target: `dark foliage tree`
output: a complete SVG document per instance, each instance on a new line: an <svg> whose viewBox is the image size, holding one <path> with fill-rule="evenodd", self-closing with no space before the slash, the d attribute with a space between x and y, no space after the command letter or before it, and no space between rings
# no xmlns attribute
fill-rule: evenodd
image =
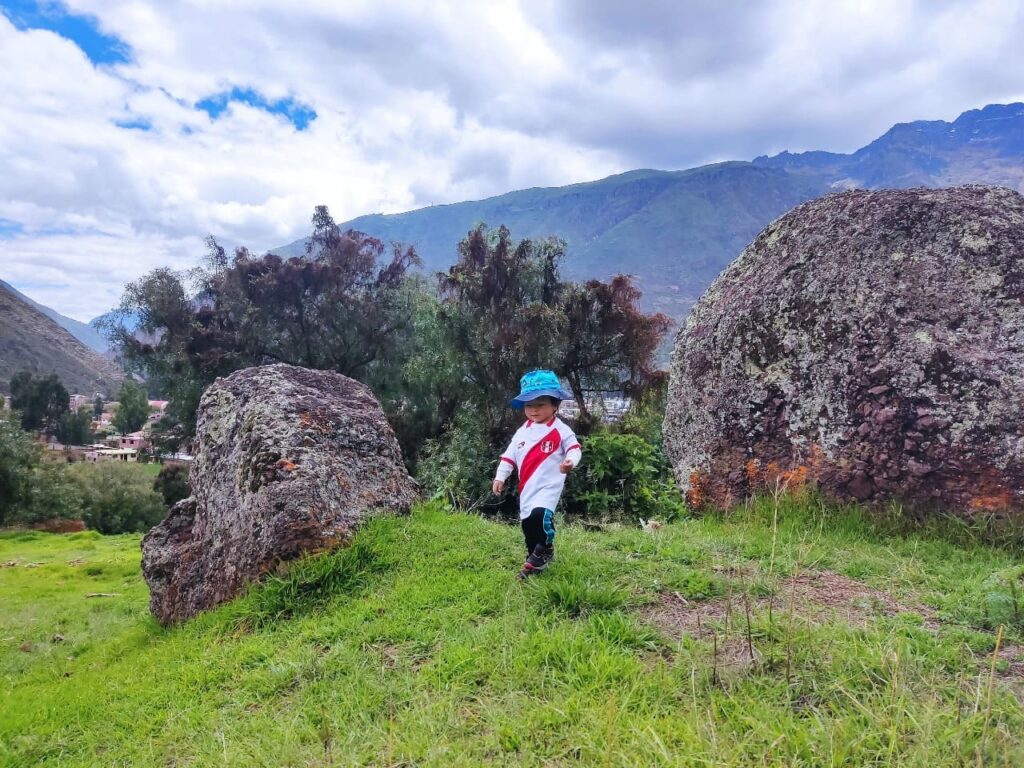
<svg viewBox="0 0 1024 768"><path fill-rule="evenodd" d="M582 414L575 427L583 435L593 427L595 419L587 411L587 399L595 390L617 390L641 399L664 377L655 370L654 352L671 324L667 316L642 314L638 306L640 294L627 276L617 276L609 282L591 281L583 285L562 281L558 272L565 244L557 239L525 240L514 243L506 227L491 231L481 224L458 245L459 261L439 278L441 304L437 312L440 358L447 361L446 382L454 382L455 416L445 423L442 437L427 444L420 478L429 492L441 495L458 504L471 503L477 489L484 487L494 466L480 458L504 444L521 416L507 406L509 398L517 392L520 375L533 368L550 368L568 381Z"/></svg>
<svg viewBox="0 0 1024 768"><path fill-rule="evenodd" d="M137 431L146 423L150 410L148 400L147 389L141 384L129 378L123 383L118 396L119 404L112 420L113 425L122 435Z"/></svg>
<svg viewBox="0 0 1024 768"><path fill-rule="evenodd" d="M459 361L464 382L464 395L484 416L494 442L500 440L516 419L506 405L524 370L540 367L556 368L562 356L565 317L558 307L564 285L558 280L558 264L564 253L564 243L557 239L512 241L509 230L503 226L494 232L480 224L458 244L458 262L441 276L439 285L441 304L439 319L446 341Z"/></svg>
<svg viewBox="0 0 1024 768"><path fill-rule="evenodd" d="M191 493L189 478L189 468L180 464L176 465L169 464L162 467L154 481L153 489L162 496L167 507L171 507L179 501L188 497Z"/></svg>
<svg viewBox="0 0 1024 768"><path fill-rule="evenodd" d="M639 308L640 293L628 276L620 275L607 282L593 280L581 285L560 280L559 265L564 253L564 243L558 239L524 240L514 245L506 227L491 232L481 224L459 244L459 262L440 278L441 311L440 320L448 341L460 361L476 407L483 410L496 438L508 431L514 418L506 403L523 372L533 368L551 368L568 381L585 422L589 419L587 394L596 390L617 390L638 398L662 376L655 370L654 353L672 322L665 314L645 315Z"/></svg>
<svg viewBox="0 0 1024 768"><path fill-rule="evenodd" d="M313 215L313 232L304 257L285 258L269 253L259 257L240 247L231 258L213 238L209 238L206 268L193 276L198 288L190 300L184 276L160 269L127 287L110 333L125 360L170 401L156 432L169 438L165 444L180 443L193 435L195 414L201 393L215 378L247 366L281 362L313 368L334 370L369 384L386 401L413 346L411 336L417 296L407 285L406 273L418 260L414 250L384 243L359 232L339 230L325 206L319 206ZM138 319L138 327L116 326L116 319L130 316Z"/></svg>
<svg viewBox="0 0 1024 768"><path fill-rule="evenodd" d="M92 415L94 419L100 419L104 411L105 402L102 396L97 395L94 401Z"/></svg>
<svg viewBox="0 0 1024 768"><path fill-rule="evenodd" d="M203 388L217 376L234 370L229 367L208 371L200 368L190 353L196 309L188 297L185 276L162 267L126 286L118 309L108 315L103 327L127 369L145 376L149 388L157 390L170 401L165 411L167 427L178 426L189 436L194 430L196 408Z"/></svg>
<svg viewBox="0 0 1024 768"><path fill-rule="evenodd" d="M70 396L56 374L34 376L28 371L19 371L10 381L11 408L20 412L22 428L28 431L43 431L51 435L59 423L61 418L69 409Z"/></svg>
<svg viewBox="0 0 1024 768"><path fill-rule="evenodd" d="M659 386L665 375L655 369L654 358L659 344L672 325L672 320L664 314L643 314L639 308L640 293L629 276L617 275L608 282L593 280L566 288L562 305L566 318L566 331L564 354L558 367L568 382L580 410L580 421L592 422L587 403L587 392L606 390L620 390L635 399L643 398L650 388Z"/></svg>
<svg viewBox="0 0 1024 768"><path fill-rule="evenodd" d="M86 405L73 412L67 412L59 420L55 433L59 441L66 445L83 445L92 441L92 411Z"/></svg>

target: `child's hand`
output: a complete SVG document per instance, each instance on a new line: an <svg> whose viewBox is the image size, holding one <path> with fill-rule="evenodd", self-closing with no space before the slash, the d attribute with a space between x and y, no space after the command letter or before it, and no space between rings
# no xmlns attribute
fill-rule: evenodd
<svg viewBox="0 0 1024 768"><path fill-rule="evenodd" d="M504 481L495 479L492 484L492 493L496 496L500 496L504 489L505 484Z"/></svg>
<svg viewBox="0 0 1024 768"><path fill-rule="evenodd" d="M573 462L567 459L558 466L562 474L568 474L574 467Z"/></svg>

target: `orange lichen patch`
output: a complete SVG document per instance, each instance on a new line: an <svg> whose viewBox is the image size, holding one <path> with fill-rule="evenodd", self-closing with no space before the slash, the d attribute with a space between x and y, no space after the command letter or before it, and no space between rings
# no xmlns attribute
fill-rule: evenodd
<svg viewBox="0 0 1024 768"><path fill-rule="evenodd" d="M689 490L685 493L685 498L687 506L698 509L706 502L706 492L707 476L694 470L690 475L689 480Z"/></svg>
<svg viewBox="0 0 1024 768"><path fill-rule="evenodd" d="M282 457L276 464L278 468L291 472L298 468L296 464L288 459Z"/></svg>
<svg viewBox="0 0 1024 768"><path fill-rule="evenodd" d="M794 490L802 489L807 483L809 475L809 470L807 466L802 465L790 470L781 472L779 477L783 485L789 489Z"/></svg>
<svg viewBox="0 0 1024 768"><path fill-rule="evenodd" d="M968 506L971 511L980 512L990 512L1003 511L1009 509L1012 505L1013 499L1011 494L1006 488L995 488L986 492L982 492L971 497L968 501Z"/></svg>
<svg viewBox="0 0 1024 768"><path fill-rule="evenodd" d="M751 459L747 461L744 468L748 484L752 491L765 490L772 490L780 486L792 491L798 491L804 488L809 481L816 478L816 471L820 464L820 457L812 455L811 459L808 463L798 464L787 469L783 469L778 462L772 461L762 466L762 462L757 459Z"/></svg>
<svg viewBox="0 0 1024 768"><path fill-rule="evenodd" d="M322 411L311 412L307 411L303 411L299 413L299 423L302 428L309 430L313 430L325 434L331 431L331 425L328 416Z"/></svg>

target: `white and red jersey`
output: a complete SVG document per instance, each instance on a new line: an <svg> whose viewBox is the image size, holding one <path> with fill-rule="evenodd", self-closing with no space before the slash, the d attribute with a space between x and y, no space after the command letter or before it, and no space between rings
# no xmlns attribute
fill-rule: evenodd
<svg viewBox="0 0 1024 768"><path fill-rule="evenodd" d="M567 477L558 467L566 458L576 467L582 457L581 447L573 431L556 416L546 422L536 423L528 420L517 430L508 447L501 455L496 475L497 480L506 481L514 469L519 473L520 518L524 519L537 507L554 510L562 492Z"/></svg>

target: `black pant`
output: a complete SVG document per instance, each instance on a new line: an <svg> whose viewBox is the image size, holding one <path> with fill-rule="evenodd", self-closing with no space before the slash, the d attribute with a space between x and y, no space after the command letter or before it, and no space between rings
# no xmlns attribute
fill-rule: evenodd
<svg viewBox="0 0 1024 768"><path fill-rule="evenodd" d="M533 553L536 545L553 546L555 532L553 516L553 511L540 507L536 507L531 512L529 516L521 521L528 556Z"/></svg>

